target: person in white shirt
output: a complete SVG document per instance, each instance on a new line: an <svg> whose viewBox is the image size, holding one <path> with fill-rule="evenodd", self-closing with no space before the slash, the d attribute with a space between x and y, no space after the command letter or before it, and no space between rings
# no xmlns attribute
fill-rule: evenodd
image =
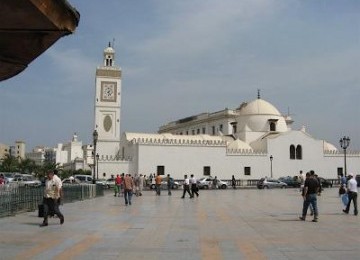
<svg viewBox="0 0 360 260"><path fill-rule="evenodd" d="M60 225L64 223L64 217L62 213L60 212L59 208L59 204L61 196L62 188L62 182L60 178L56 175L55 175L53 171L49 171L47 174L47 178L45 184L43 203L44 205L44 219L42 224L40 224L40 227L48 226L48 217L51 211L59 217L60 221Z"/></svg>
<svg viewBox="0 0 360 260"><path fill-rule="evenodd" d="M354 209L354 215L356 216L358 215L357 202L357 182L354 177L353 173L348 174L349 178L347 185L347 190L349 198L348 205L347 203L346 209L343 210L343 212L347 214L349 213L351 201L353 201Z"/></svg>
<svg viewBox="0 0 360 260"><path fill-rule="evenodd" d="M193 197L190 192L190 181L187 175L184 175L183 191L183 196L180 198L184 199L185 198L185 194L187 191L190 196L190 198L194 198Z"/></svg>

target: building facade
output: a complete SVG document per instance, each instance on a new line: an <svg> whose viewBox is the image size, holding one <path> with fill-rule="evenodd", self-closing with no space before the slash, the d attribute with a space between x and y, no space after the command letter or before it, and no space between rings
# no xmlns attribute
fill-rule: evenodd
<svg viewBox="0 0 360 260"><path fill-rule="evenodd" d="M167 123L160 127L158 133L137 133L125 132L120 136L121 72L120 68L114 66L115 51L110 46L104 50L104 66L97 69L96 78L95 111L95 129L99 132L98 151L99 157L97 175L109 177L118 173L144 174L148 175L152 173L170 174L176 179L182 179L184 174L193 174L198 177L205 175L210 175L229 180L233 174L238 179L258 179L266 176L276 178L283 176L296 176L301 171L306 172L313 169L319 176L327 178L337 178L339 173L343 173L344 154L333 145L323 140L312 137L303 127L297 131L292 129L293 119L288 115L282 115L275 106L260 97L259 91L257 98L249 102L244 102L234 109L226 109L212 113L202 113ZM360 167L360 153L347 151L347 172L356 172Z"/></svg>

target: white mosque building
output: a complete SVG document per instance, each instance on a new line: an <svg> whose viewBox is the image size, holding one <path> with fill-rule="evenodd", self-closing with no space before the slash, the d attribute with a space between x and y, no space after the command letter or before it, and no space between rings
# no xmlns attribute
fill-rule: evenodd
<svg viewBox="0 0 360 260"><path fill-rule="evenodd" d="M203 113L170 122L160 127L158 133L138 133L124 132L120 137L121 107L121 69L115 65L115 51L110 45L104 51L104 64L96 69L95 122L94 128L98 133L97 154L99 154L98 167L99 174L109 176L119 173L143 174L158 173L166 175L170 174L176 179L182 179L184 174L193 174L198 177L206 175L216 176L221 179L230 179L233 174L236 179L258 179L266 176L277 178L283 176L295 176L301 171L313 170L321 176L327 178L337 178L338 174L344 172L344 154L333 145L323 140L316 139L306 132L304 127L300 130L291 130L293 120L288 116L282 115L275 106L261 98L259 91L257 99L249 102L244 102L238 107L234 109L226 109L212 113ZM360 153L347 151L347 172L357 172L360 168Z"/></svg>

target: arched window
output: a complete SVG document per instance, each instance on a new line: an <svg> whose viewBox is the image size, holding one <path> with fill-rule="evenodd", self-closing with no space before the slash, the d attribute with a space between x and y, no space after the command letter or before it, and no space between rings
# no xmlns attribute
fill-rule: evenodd
<svg viewBox="0 0 360 260"><path fill-rule="evenodd" d="M297 159L301 160L302 158L302 146L301 145L297 145L296 150L296 159Z"/></svg>
<svg viewBox="0 0 360 260"><path fill-rule="evenodd" d="M295 147L296 146L292 145L290 147L290 159L295 159Z"/></svg>

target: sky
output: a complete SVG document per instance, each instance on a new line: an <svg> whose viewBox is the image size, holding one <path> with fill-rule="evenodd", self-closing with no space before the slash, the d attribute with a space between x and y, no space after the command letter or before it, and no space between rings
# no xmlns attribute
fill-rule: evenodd
<svg viewBox="0 0 360 260"><path fill-rule="evenodd" d="M297 130L304 126L307 132L315 138L328 141L339 148L339 138L349 136L351 140L349 150L360 150L360 1L355 0L313 1L287 0L150 0L146 1L118 0L97 1L68 0L81 13L80 22L74 34L62 38L34 61L21 74L0 83L0 143L12 145L18 140L25 141L28 152L38 145L51 147L70 141L75 131L83 144L91 144L94 125L95 68L102 64L103 52L109 41L113 42L116 53L115 62L122 70L121 132L157 132L159 127L171 121L205 112L216 112L225 108L236 109L243 101L251 101L257 98L257 89L261 90L261 98L271 103L283 114L290 114L295 121L292 128Z"/></svg>

